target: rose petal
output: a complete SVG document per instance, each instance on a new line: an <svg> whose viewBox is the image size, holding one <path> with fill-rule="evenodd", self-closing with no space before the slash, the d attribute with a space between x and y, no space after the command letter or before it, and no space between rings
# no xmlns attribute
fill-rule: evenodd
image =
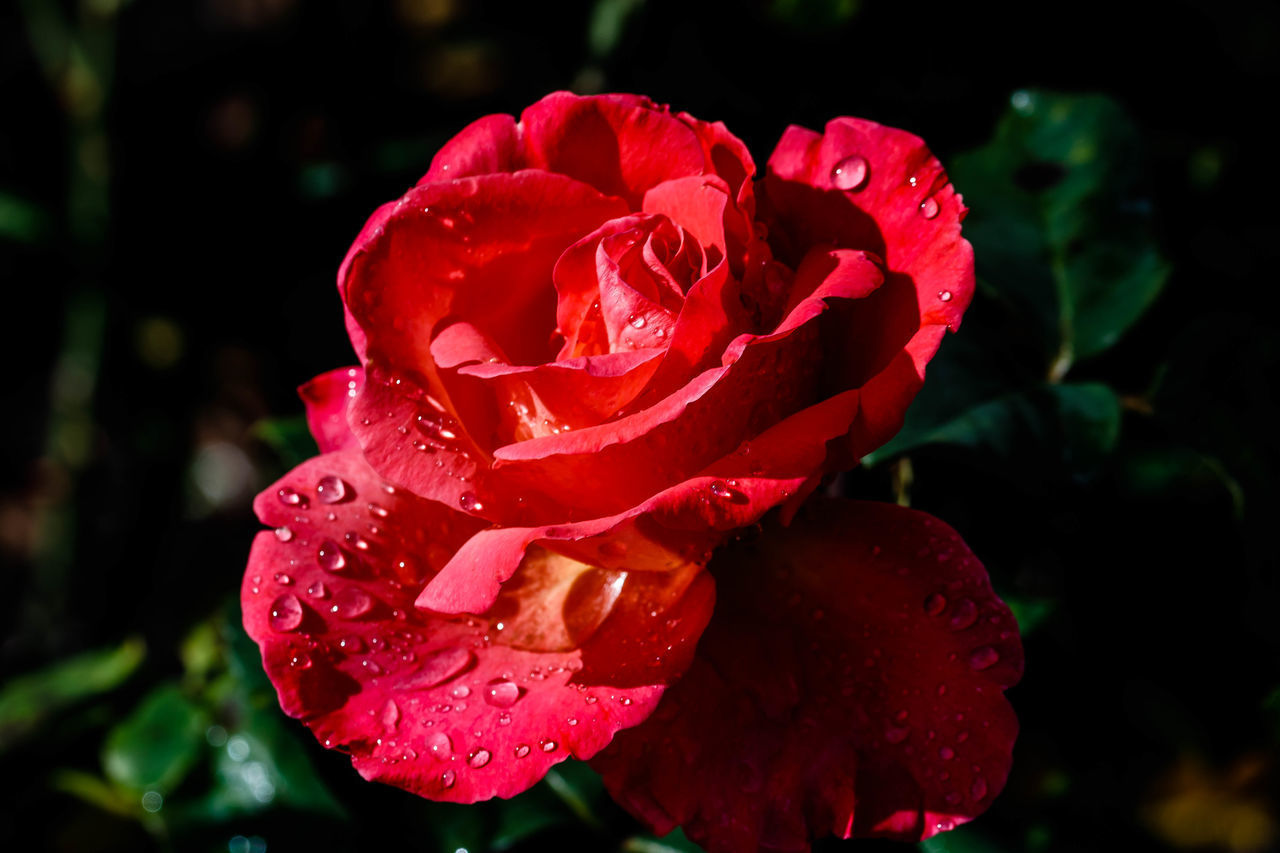
<svg viewBox="0 0 1280 853"><path fill-rule="evenodd" d="M983 569L954 531L924 514L886 504L812 501L787 531L770 526L759 539L724 550L713 561L719 603L690 669L648 722L622 735L593 762L616 799L661 834L676 825L710 850L805 849L814 836L882 836L914 841L961 824L985 810L1005 783L1018 724L1001 691L1019 680L1023 655L1013 616L992 592Z"/></svg>
<svg viewBox="0 0 1280 853"><path fill-rule="evenodd" d="M350 400L356 396L363 384L364 374L360 367L338 368L319 375L298 388L298 392L306 407L308 426L322 453L358 447L358 442L348 426L347 409Z"/></svg>
<svg viewBox="0 0 1280 853"><path fill-rule="evenodd" d="M551 94L524 111L521 117L528 166L568 175L610 194L626 199L633 211L639 209L645 192L663 181L710 171L700 139L686 123L646 99L629 96L580 97L563 92Z"/></svg>
<svg viewBox="0 0 1280 853"><path fill-rule="evenodd" d="M505 114L494 114L482 118L470 124L451 139L437 152L426 175L419 181L419 185L427 183L502 172L514 172L524 167L521 131L513 117Z"/></svg>
<svg viewBox="0 0 1280 853"><path fill-rule="evenodd" d="M550 766L570 756L591 757L620 729L637 723L650 713L665 688L688 665L697 639L710 616L714 595L710 578L693 566L666 574L634 578L540 551L532 553L488 614L452 617L415 610L411 604L418 584L440 566L460 540L476 530L475 520L387 485L352 451L310 459L260 496L254 506L264 522L277 528L256 538L242 592L246 629L263 650L264 663L286 713L304 720L324 745L348 751L360 773L435 799L463 802L517 794L541 778ZM340 481L340 499L330 504L317 483L333 488Z"/></svg>

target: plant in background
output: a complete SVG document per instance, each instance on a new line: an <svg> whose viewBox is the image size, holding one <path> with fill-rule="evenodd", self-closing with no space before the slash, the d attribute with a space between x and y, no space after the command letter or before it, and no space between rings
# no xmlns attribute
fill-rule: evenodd
<svg viewBox="0 0 1280 853"><path fill-rule="evenodd" d="M1005 783L1017 724L1002 692L1022 674L1018 628L977 561L953 530L918 511L817 495L824 477L852 466L895 434L947 329L956 330L974 291L972 248L960 235L961 200L918 137L862 120L837 118L821 134L790 127L757 181L750 153L727 129L631 96L577 97L560 92L522 114L479 119L442 148L418 186L374 213L344 261L338 280L359 365L321 375L301 389L322 455L302 463L255 501L262 522L241 590L244 618L286 712L303 720L325 746L349 752L360 773L440 801L469 802L521 793L568 756L590 759L616 800L659 833L677 826L709 849L798 848L825 834L922 839L979 815Z"/></svg>

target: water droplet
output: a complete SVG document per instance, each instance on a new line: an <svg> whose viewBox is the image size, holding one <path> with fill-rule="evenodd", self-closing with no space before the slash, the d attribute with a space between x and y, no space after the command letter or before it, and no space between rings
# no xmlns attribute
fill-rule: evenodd
<svg viewBox="0 0 1280 853"><path fill-rule="evenodd" d="M322 581L315 581L308 586L306 592L313 597L323 599L328 596L328 589Z"/></svg>
<svg viewBox="0 0 1280 853"><path fill-rule="evenodd" d="M713 480L708 487L711 493L718 498L737 502L745 499L744 495L723 480Z"/></svg>
<svg viewBox="0 0 1280 853"><path fill-rule="evenodd" d="M911 176L908 180L909 186L915 188L918 184L918 176Z"/></svg>
<svg viewBox="0 0 1280 853"><path fill-rule="evenodd" d="M289 542L293 537L293 531L287 526L275 528L274 533L277 539L281 542Z"/></svg>
<svg viewBox="0 0 1280 853"><path fill-rule="evenodd" d="M404 689L426 689L442 683L458 675L470 666L474 657L471 651L467 649L454 647L439 650L423 657L421 665L414 674L400 684Z"/></svg>
<svg viewBox="0 0 1280 853"><path fill-rule="evenodd" d="M427 735L425 742L426 747L432 756L441 761L447 760L453 755L453 748L452 743L448 735L440 731L436 731Z"/></svg>
<svg viewBox="0 0 1280 853"><path fill-rule="evenodd" d="M358 588L350 587L339 590L335 597L335 601L329 611L344 619L356 619L368 613L373 608L373 601L371 597Z"/></svg>
<svg viewBox="0 0 1280 853"><path fill-rule="evenodd" d="M346 566L346 559L337 543L332 540L323 540L317 552L317 563L324 570L334 572L342 571Z"/></svg>
<svg viewBox="0 0 1280 853"><path fill-rule="evenodd" d="M469 754L467 762L470 767L477 769L481 768L488 764L492 757L490 751L484 748L480 748Z"/></svg>
<svg viewBox="0 0 1280 853"><path fill-rule="evenodd" d="M516 758L525 758L530 752L530 747L526 744L520 744L515 747L514 752Z"/></svg>
<svg viewBox="0 0 1280 853"><path fill-rule="evenodd" d="M891 744L898 744L906 740L910 733L910 727L906 726L891 727L886 730L885 735L886 741Z"/></svg>
<svg viewBox="0 0 1280 853"><path fill-rule="evenodd" d="M985 798L988 792L986 780L981 775L977 775L973 778L970 792L973 800L979 801Z"/></svg>
<svg viewBox="0 0 1280 853"><path fill-rule="evenodd" d="M520 698L520 689L513 681L506 679L494 679L486 685L484 695L485 700L489 705L500 708L508 708L515 704Z"/></svg>
<svg viewBox="0 0 1280 853"><path fill-rule="evenodd" d="M441 782L444 788L448 789L454 786L456 779L456 773L452 770L446 770L441 775Z"/></svg>
<svg viewBox="0 0 1280 853"><path fill-rule="evenodd" d="M855 191L860 189L865 185L869 172L868 160L860 156L854 155L843 159L834 167L831 173L831 181L838 189L848 191Z"/></svg>
<svg viewBox="0 0 1280 853"><path fill-rule="evenodd" d="M277 631L284 632L292 631L298 628L303 618L303 610L301 604L294 595L286 593L279 596L275 599L271 606L269 621L272 628Z"/></svg>
<svg viewBox="0 0 1280 853"><path fill-rule="evenodd" d="M940 209L937 201L933 197L929 197L919 205L919 210L922 216L926 219L934 219L938 214Z"/></svg>
<svg viewBox="0 0 1280 853"><path fill-rule="evenodd" d="M630 326L636 329L643 329L647 322L645 315L640 314L633 314L628 317L628 322Z"/></svg>
<svg viewBox="0 0 1280 853"><path fill-rule="evenodd" d="M940 747L938 752L939 756L942 760L950 760L954 758L955 754L954 750L946 746Z"/></svg>
<svg viewBox="0 0 1280 853"><path fill-rule="evenodd" d="M510 715L506 713L502 713L498 718L498 724L502 726L509 726L512 720Z"/></svg>
<svg viewBox="0 0 1280 853"><path fill-rule="evenodd" d="M471 692L470 688L465 685L456 685L450 692L451 696L457 699L463 699L469 696Z"/></svg>
<svg viewBox="0 0 1280 853"><path fill-rule="evenodd" d="M333 504L341 502L348 497L349 486L341 479L332 475L321 477L316 486L317 496L322 503Z"/></svg>
<svg viewBox="0 0 1280 853"><path fill-rule="evenodd" d="M274 580L279 584L288 586L292 584L292 578L286 573L278 572L274 574Z"/></svg>
<svg viewBox="0 0 1280 853"><path fill-rule="evenodd" d="M572 727L573 726L577 726L579 722L577 718L570 718L567 720L567 724Z"/></svg>
<svg viewBox="0 0 1280 853"><path fill-rule="evenodd" d="M540 740L540 747L543 752L549 753L555 750L558 746L556 741L548 739Z"/></svg>
<svg viewBox="0 0 1280 853"><path fill-rule="evenodd" d="M952 297L952 293L947 290L943 290L938 293L939 300L945 303L951 301Z"/></svg>
<svg viewBox="0 0 1280 853"><path fill-rule="evenodd" d="M930 616L937 616L947 607L947 600L944 595L937 593L932 593L924 599L923 607L926 614Z"/></svg>
<svg viewBox="0 0 1280 853"><path fill-rule="evenodd" d="M338 646L345 652L353 654L363 653L368 648L361 637L353 635L343 639L338 642Z"/></svg>
<svg viewBox="0 0 1280 853"><path fill-rule="evenodd" d="M999 654L992 646L982 646L973 650L969 657L969 665L973 670L980 671L985 670L996 664L999 660Z"/></svg>
<svg viewBox="0 0 1280 853"><path fill-rule="evenodd" d="M368 511L373 515L380 518L385 518L389 515L389 511L385 508L375 503L368 503Z"/></svg>
<svg viewBox="0 0 1280 853"><path fill-rule="evenodd" d="M958 631L966 629L973 625L978 616L978 608L971 599L962 599L954 606L948 625L951 630Z"/></svg>
<svg viewBox="0 0 1280 853"><path fill-rule="evenodd" d="M459 496L459 504L464 511L471 512L478 512L484 509L483 505L477 498L473 492L468 491L463 493Z"/></svg>
<svg viewBox="0 0 1280 853"><path fill-rule="evenodd" d="M370 546L368 541L363 538L360 534L354 531L350 531L345 534L344 539L348 545L358 550L368 550Z"/></svg>
<svg viewBox="0 0 1280 853"><path fill-rule="evenodd" d="M312 665L312 659L306 652L299 652L290 659L290 666L299 669L309 669Z"/></svg>
<svg viewBox="0 0 1280 853"><path fill-rule="evenodd" d="M307 498L292 488L288 487L283 487L278 490L277 495L280 502L286 506L301 507L305 507L308 502Z"/></svg>
<svg viewBox="0 0 1280 853"><path fill-rule="evenodd" d="M400 719L400 710L394 699L389 699L382 710L381 719L383 726L390 730L394 731L397 726Z"/></svg>

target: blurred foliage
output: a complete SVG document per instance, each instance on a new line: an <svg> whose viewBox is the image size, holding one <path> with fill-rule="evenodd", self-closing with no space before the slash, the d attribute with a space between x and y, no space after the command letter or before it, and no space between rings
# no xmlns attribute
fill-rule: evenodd
<svg viewBox="0 0 1280 853"><path fill-rule="evenodd" d="M1275 277L1274 217L1256 212L1266 109L1236 110L1225 93L1272 92L1277 18L1249 4L1180 4L1143 19L1140 41L1107 4L992 10L833 0L690 4L640 0L585 0L556 8L426 0L365 4L215 1L172 4L26 0L0 8L0 72L15 120L0 128L0 261L21 333L9 336L10 434L1 448L0 555L14 563L0 691L0 768L23 784L0 813L0 845L76 851L366 849L409 843L426 850L603 849L650 853L697 850L680 832L654 839L612 803L589 766L566 762L523 796L466 807L432 803L365 781L280 710L233 600L254 522L252 492L316 451L293 390L306 377L350 360L331 276L363 216L415 180L443 140L483 112L516 111L551 88L640 91L741 132L761 165L786 122L817 126L835 114L863 115L920 133L936 150L971 210L963 231L975 247L980 287L959 334L946 338L900 434L841 482L855 496L911 502L957 527L984 561L1026 638L1028 675L1010 695L1023 725L1010 784L982 820L918 845L931 853L1002 853L1109 849L1262 851L1274 847L1280 712L1274 533L1280 342L1247 284Z"/></svg>

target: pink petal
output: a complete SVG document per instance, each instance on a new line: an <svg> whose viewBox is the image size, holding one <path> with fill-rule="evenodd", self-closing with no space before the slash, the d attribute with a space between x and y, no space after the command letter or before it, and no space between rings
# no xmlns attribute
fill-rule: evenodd
<svg viewBox="0 0 1280 853"><path fill-rule="evenodd" d="M478 526L471 518L387 485L354 452L344 451L310 459L258 497L255 507L262 520L277 529L258 534L241 593L246 629L262 649L265 666L286 712L305 721L324 745L350 753L358 772L434 799L467 802L520 793L566 757L588 758L607 744L617 730L641 722L691 659L695 642L710 616L714 595L710 578L693 566L660 575L631 575L597 568L543 551L532 551L488 614L447 616L414 609L415 592Z"/></svg>
<svg viewBox="0 0 1280 853"><path fill-rule="evenodd" d="M676 825L710 850L806 849L813 838L828 834L918 840L958 825L983 812L1005 784L1018 723L1002 693L1022 675L1022 650L1013 616L992 592L984 570L954 531L926 515L890 505L827 500L809 504L788 530L768 526L763 536L719 553L713 564L719 602L691 669L646 723L618 737L593 763L616 799L661 834Z"/></svg>
<svg viewBox="0 0 1280 853"><path fill-rule="evenodd" d="M357 395L364 382L364 371L357 366L332 370L321 374L298 388L298 392L306 407L308 426L321 451L326 452L359 447L358 442L348 426L347 409L349 402Z"/></svg>

